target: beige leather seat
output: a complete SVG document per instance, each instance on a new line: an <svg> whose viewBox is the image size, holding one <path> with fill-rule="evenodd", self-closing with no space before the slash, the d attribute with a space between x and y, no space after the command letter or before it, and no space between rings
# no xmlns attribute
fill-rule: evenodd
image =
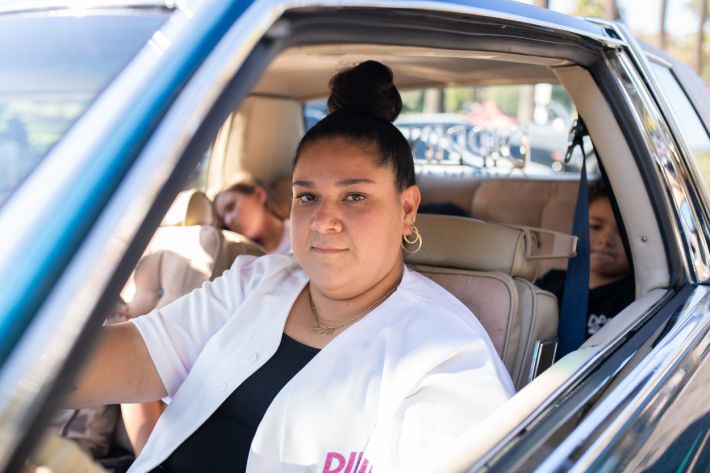
<svg viewBox="0 0 710 473"><path fill-rule="evenodd" d="M423 194L423 203L437 203L450 202L460 207L470 216L484 221L510 225L523 225L566 233L571 231L575 204L577 199L578 181L561 179L494 178L474 176L455 177L423 174L417 178ZM552 269L566 269L567 259L548 259L537 262L537 277ZM550 235L542 235L540 241L541 249L547 249L551 243Z"/></svg>
<svg viewBox="0 0 710 473"><path fill-rule="evenodd" d="M536 261L542 257L568 257L576 239L560 234L554 251L547 254L539 253L537 229L519 228L487 223L476 219L438 215L418 215L417 226L423 239L421 251L406 256L407 263L415 270L427 276L447 289L466 305L478 318L487 331L518 389L522 387L551 364L557 342L558 306L554 295L538 288L531 282L534 278Z"/></svg>
<svg viewBox="0 0 710 473"><path fill-rule="evenodd" d="M121 294L128 307L128 313L132 316L142 315L155 308L163 307L183 295L201 286L203 282L213 279L230 267L236 257L241 254L262 255L263 251L257 244L238 234L212 226L214 220L212 204L205 194L195 189L180 193L155 234Z"/></svg>
<svg viewBox="0 0 710 473"><path fill-rule="evenodd" d="M577 180L545 180L501 179L484 181L480 184L473 197L470 208L472 216L485 221L506 224L526 225L566 233L571 233L579 183ZM568 260L560 258L538 261L537 276L541 276L551 269L566 269ZM552 243L548 235L542 235L540 242L541 248L546 251Z"/></svg>

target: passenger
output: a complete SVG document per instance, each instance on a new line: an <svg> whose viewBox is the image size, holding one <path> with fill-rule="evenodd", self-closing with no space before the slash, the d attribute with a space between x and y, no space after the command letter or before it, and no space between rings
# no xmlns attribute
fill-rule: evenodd
<svg viewBox="0 0 710 473"><path fill-rule="evenodd" d="M590 250L589 293L585 339L590 337L603 327L607 322L635 300L634 279L611 205L608 193L602 182L600 181L589 187L589 234ZM564 289L566 271L552 270L535 283L540 287L555 294L561 304Z"/></svg>
<svg viewBox="0 0 710 473"><path fill-rule="evenodd" d="M423 244L414 223L421 194L415 183L413 160L406 140L392 123L401 110L401 100L388 67L369 60L335 76L331 81L330 114L306 133L297 149L293 174L294 199L291 213L293 256L269 255L258 258L241 256L223 276L166 307L123 324L106 327L104 342L87 365L69 404L80 405L126 401L141 402L171 395L171 401L131 471L292 472L415 471L505 402L513 392L512 383L486 332L467 308L443 288L403 265L403 250L414 251Z"/></svg>
<svg viewBox="0 0 710 473"><path fill-rule="evenodd" d="M223 228L239 233L259 243L264 249L267 254L289 254L291 250L289 220L281 218L272 205L268 189L247 172L241 172L235 176L227 187L216 195L214 199L215 209Z"/></svg>

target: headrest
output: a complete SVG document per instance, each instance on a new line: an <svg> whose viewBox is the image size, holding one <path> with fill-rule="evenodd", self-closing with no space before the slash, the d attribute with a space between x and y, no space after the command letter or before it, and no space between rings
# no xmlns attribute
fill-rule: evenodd
<svg viewBox="0 0 710 473"><path fill-rule="evenodd" d="M538 254L538 236L540 232L555 233L527 227L514 227L489 223L470 218L439 215L421 214L417 216L416 224L423 241L421 249L418 253L405 253L405 261L410 264L435 266L478 271L497 271L532 281L535 276L535 260L546 258L567 258L574 255L577 238L562 234L555 234L560 242L555 248L556 253L544 255Z"/></svg>
<svg viewBox="0 0 710 473"><path fill-rule="evenodd" d="M191 189L180 192L163 219L160 226L181 226L204 225L213 225L215 222L213 206L209 198L202 192L196 189Z"/></svg>

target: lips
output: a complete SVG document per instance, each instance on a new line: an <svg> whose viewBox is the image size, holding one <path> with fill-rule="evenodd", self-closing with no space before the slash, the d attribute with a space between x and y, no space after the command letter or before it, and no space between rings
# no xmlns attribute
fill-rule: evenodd
<svg viewBox="0 0 710 473"><path fill-rule="evenodd" d="M324 254L336 254L345 252L348 248L343 248L326 245L312 245L311 250L317 253Z"/></svg>

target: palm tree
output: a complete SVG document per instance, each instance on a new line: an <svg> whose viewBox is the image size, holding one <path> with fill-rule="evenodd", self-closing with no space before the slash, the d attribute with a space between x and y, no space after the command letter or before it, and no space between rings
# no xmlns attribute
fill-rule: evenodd
<svg viewBox="0 0 710 473"><path fill-rule="evenodd" d="M620 19L619 11L617 3L615 0L604 0L604 9L606 16L606 18L612 20L616 21Z"/></svg>
<svg viewBox="0 0 710 473"><path fill-rule="evenodd" d="M595 0L576 0L573 14L579 16L602 18L612 20L619 20L620 18L618 6L616 0L605 0L601 1Z"/></svg>
<svg viewBox="0 0 710 473"><path fill-rule="evenodd" d="M659 19L659 48L666 50L668 46L667 39L666 25L666 21L668 9L668 0L661 0Z"/></svg>

